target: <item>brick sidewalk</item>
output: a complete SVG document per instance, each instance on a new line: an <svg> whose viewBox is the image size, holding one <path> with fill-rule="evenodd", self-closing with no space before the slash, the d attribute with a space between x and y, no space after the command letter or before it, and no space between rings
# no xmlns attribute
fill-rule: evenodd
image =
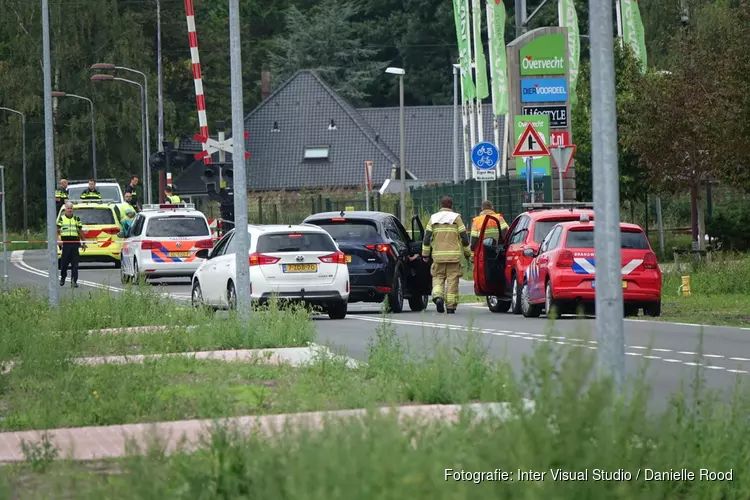
<svg viewBox="0 0 750 500"><path fill-rule="evenodd" d="M174 452L179 446L181 450L192 451L200 444L200 439L215 421L206 419L154 423L57 429L48 431L49 440L59 450L58 459L90 460L122 457L127 454L126 446L131 439L142 453L149 445L157 440L166 452ZM327 417L342 418L363 417L367 410L357 409L331 412L313 412L309 413L238 417L217 420L244 432L257 431L268 437L282 431L287 423L297 427L304 426L320 430ZM429 421L457 422L462 408L470 408L481 418L490 414L505 420L511 416L509 403L487 403L468 405L419 405L394 408L400 418L414 418ZM38 444L44 431L33 430L29 431L0 433L0 463L19 462L25 460L21 445L22 441ZM534 403L525 399L524 404L526 411L533 411ZM381 414L390 412L392 408L378 408Z"/></svg>

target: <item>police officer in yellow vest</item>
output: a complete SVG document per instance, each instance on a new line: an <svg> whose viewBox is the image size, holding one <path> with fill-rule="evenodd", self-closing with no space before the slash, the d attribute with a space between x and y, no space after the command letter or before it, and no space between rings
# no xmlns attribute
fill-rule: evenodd
<svg viewBox="0 0 750 500"><path fill-rule="evenodd" d="M174 194L173 195L173 190L172 186L167 185L164 189L165 198L165 202L167 203L176 204L181 202L181 201L180 197Z"/></svg>
<svg viewBox="0 0 750 500"><path fill-rule="evenodd" d="M440 211L432 215L426 228L422 249L422 256L426 260L432 255L433 263L430 270L434 281L432 290L433 300L439 313L446 312L450 314L455 313L458 302L459 284L461 273L461 257L462 253L467 259L471 256L469 237L464 224L459 214L452 211L453 201L449 195L441 198Z"/></svg>
<svg viewBox="0 0 750 500"><path fill-rule="evenodd" d="M79 247L86 248L83 231L82 223L79 217L73 214L73 203L69 201L64 204L65 209L57 221L58 231L60 242L57 244L62 246L60 286L64 286L67 276L67 270L69 264L71 267L72 286L77 288L79 259Z"/></svg>
<svg viewBox="0 0 750 500"><path fill-rule="evenodd" d="M59 186L55 192L56 209L56 213L59 213L61 209L69 197L69 193L67 188L68 184L67 179L61 179Z"/></svg>
<svg viewBox="0 0 750 500"><path fill-rule="evenodd" d="M90 179L88 185L88 189L84 190L81 195L79 199L102 199L101 193L96 189L96 182L94 179Z"/></svg>
<svg viewBox="0 0 750 500"><path fill-rule="evenodd" d="M481 206L482 210L478 216L473 218L471 234L471 250L475 251L484 221L487 216L492 216L499 220L500 224L500 228L498 230L497 222L492 219L489 220L485 229L485 239L484 244L495 245L500 241L501 235L501 231L506 231L509 227L501 213L494 213L494 207L490 201L484 200Z"/></svg>

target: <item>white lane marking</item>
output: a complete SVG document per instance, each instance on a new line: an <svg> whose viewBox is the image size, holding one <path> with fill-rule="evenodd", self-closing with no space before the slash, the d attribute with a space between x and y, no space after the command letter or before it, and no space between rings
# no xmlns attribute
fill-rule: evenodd
<svg viewBox="0 0 750 500"><path fill-rule="evenodd" d="M474 328L467 326L419 321L395 319L389 318L388 321L392 324L425 328L444 329L467 332L471 331L498 336L516 338L540 342L553 342L560 345L567 345L579 347L584 347L594 350L598 348L593 345L585 345L590 342L596 345L596 341L583 339L563 337L545 337L539 334L530 334L522 332L514 332L510 333L506 330L500 330L480 328ZM626 351L625 355L636 356L671 363L678 363L689 366L697 366L717 370L731 371L726 367L662 357L638 352ZM362 316L350 313L346 318L363 321L380 323L384 320L379 317ZM659 349L659 352L665 352L695 356L699 354L686 351L675 351L667 349ZM730 360L730 358L720 355L713 354L707 355L703 354L705 358L717 358ZM648 350L647 346L626 346L626 349ZM750 374L749 370L732 369L731 373ZM555 339L563 339L562 341Z"/></svg>
<svg viewBox="0 0 750 500"><path fill-rule="evenodd" d="M49 277L48 271L32 267L23 260L24 251L20 250L11 252L11 263L17 268L23 271L42 277ZM127 292L127 289L80 279L78 281L78 284L117 293ZM162 295L180 301L190 300L190 294L176 292L157 292Z"/></svg>

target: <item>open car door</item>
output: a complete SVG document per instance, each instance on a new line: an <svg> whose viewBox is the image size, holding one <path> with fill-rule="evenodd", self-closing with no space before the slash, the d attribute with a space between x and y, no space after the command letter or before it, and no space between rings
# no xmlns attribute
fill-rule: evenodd
<svg viewBox="0 0 750 500"><path fill-rule="evenodd" d="M476 296L492 296L500 298L504 298L506 294L505 272L506 258L505 246L503 242L493 245L487 245L484 243L485 237L485 232L489 221L493 219L499 229L501 226L499 219L488 214L484 219L479 235L478 243L474 251L474 288Z"/></svg>
<svg viewBox="0 0 750 500"><path fill-rule="evenodd" d="M409 287L413 290L418 291L421 295L426 296L432 294L432 278L431 273L432 257L426 262L421 257L421 249L425 232L419 216L415 215L411 221L411 235L412 239L409 251L410 255L418 254L420 257L410 262L414 273L410 273L410 278L413 280Z"/></svg>

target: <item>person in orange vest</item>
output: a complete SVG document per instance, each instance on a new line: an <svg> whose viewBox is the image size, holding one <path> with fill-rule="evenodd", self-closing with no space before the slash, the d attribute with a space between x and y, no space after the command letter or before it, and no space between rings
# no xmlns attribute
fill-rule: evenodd
<svg viewBox="0 0 750 500"><path fill-rule="evenodd" d="M501 231L505 231L510 228L500 213L495 213L493 205L489 200L484 200L481 205L482 210L478 216L473 218L472 222L471 239L471 250L474 251L478 243L481 230L484 223L484 219L489 215L498 219L500 223L500 227L498 230L497 222L492 219L489 220L485 229L485 239L484 244L493 245L497 244L500 240L501 235Z"/></svg>

